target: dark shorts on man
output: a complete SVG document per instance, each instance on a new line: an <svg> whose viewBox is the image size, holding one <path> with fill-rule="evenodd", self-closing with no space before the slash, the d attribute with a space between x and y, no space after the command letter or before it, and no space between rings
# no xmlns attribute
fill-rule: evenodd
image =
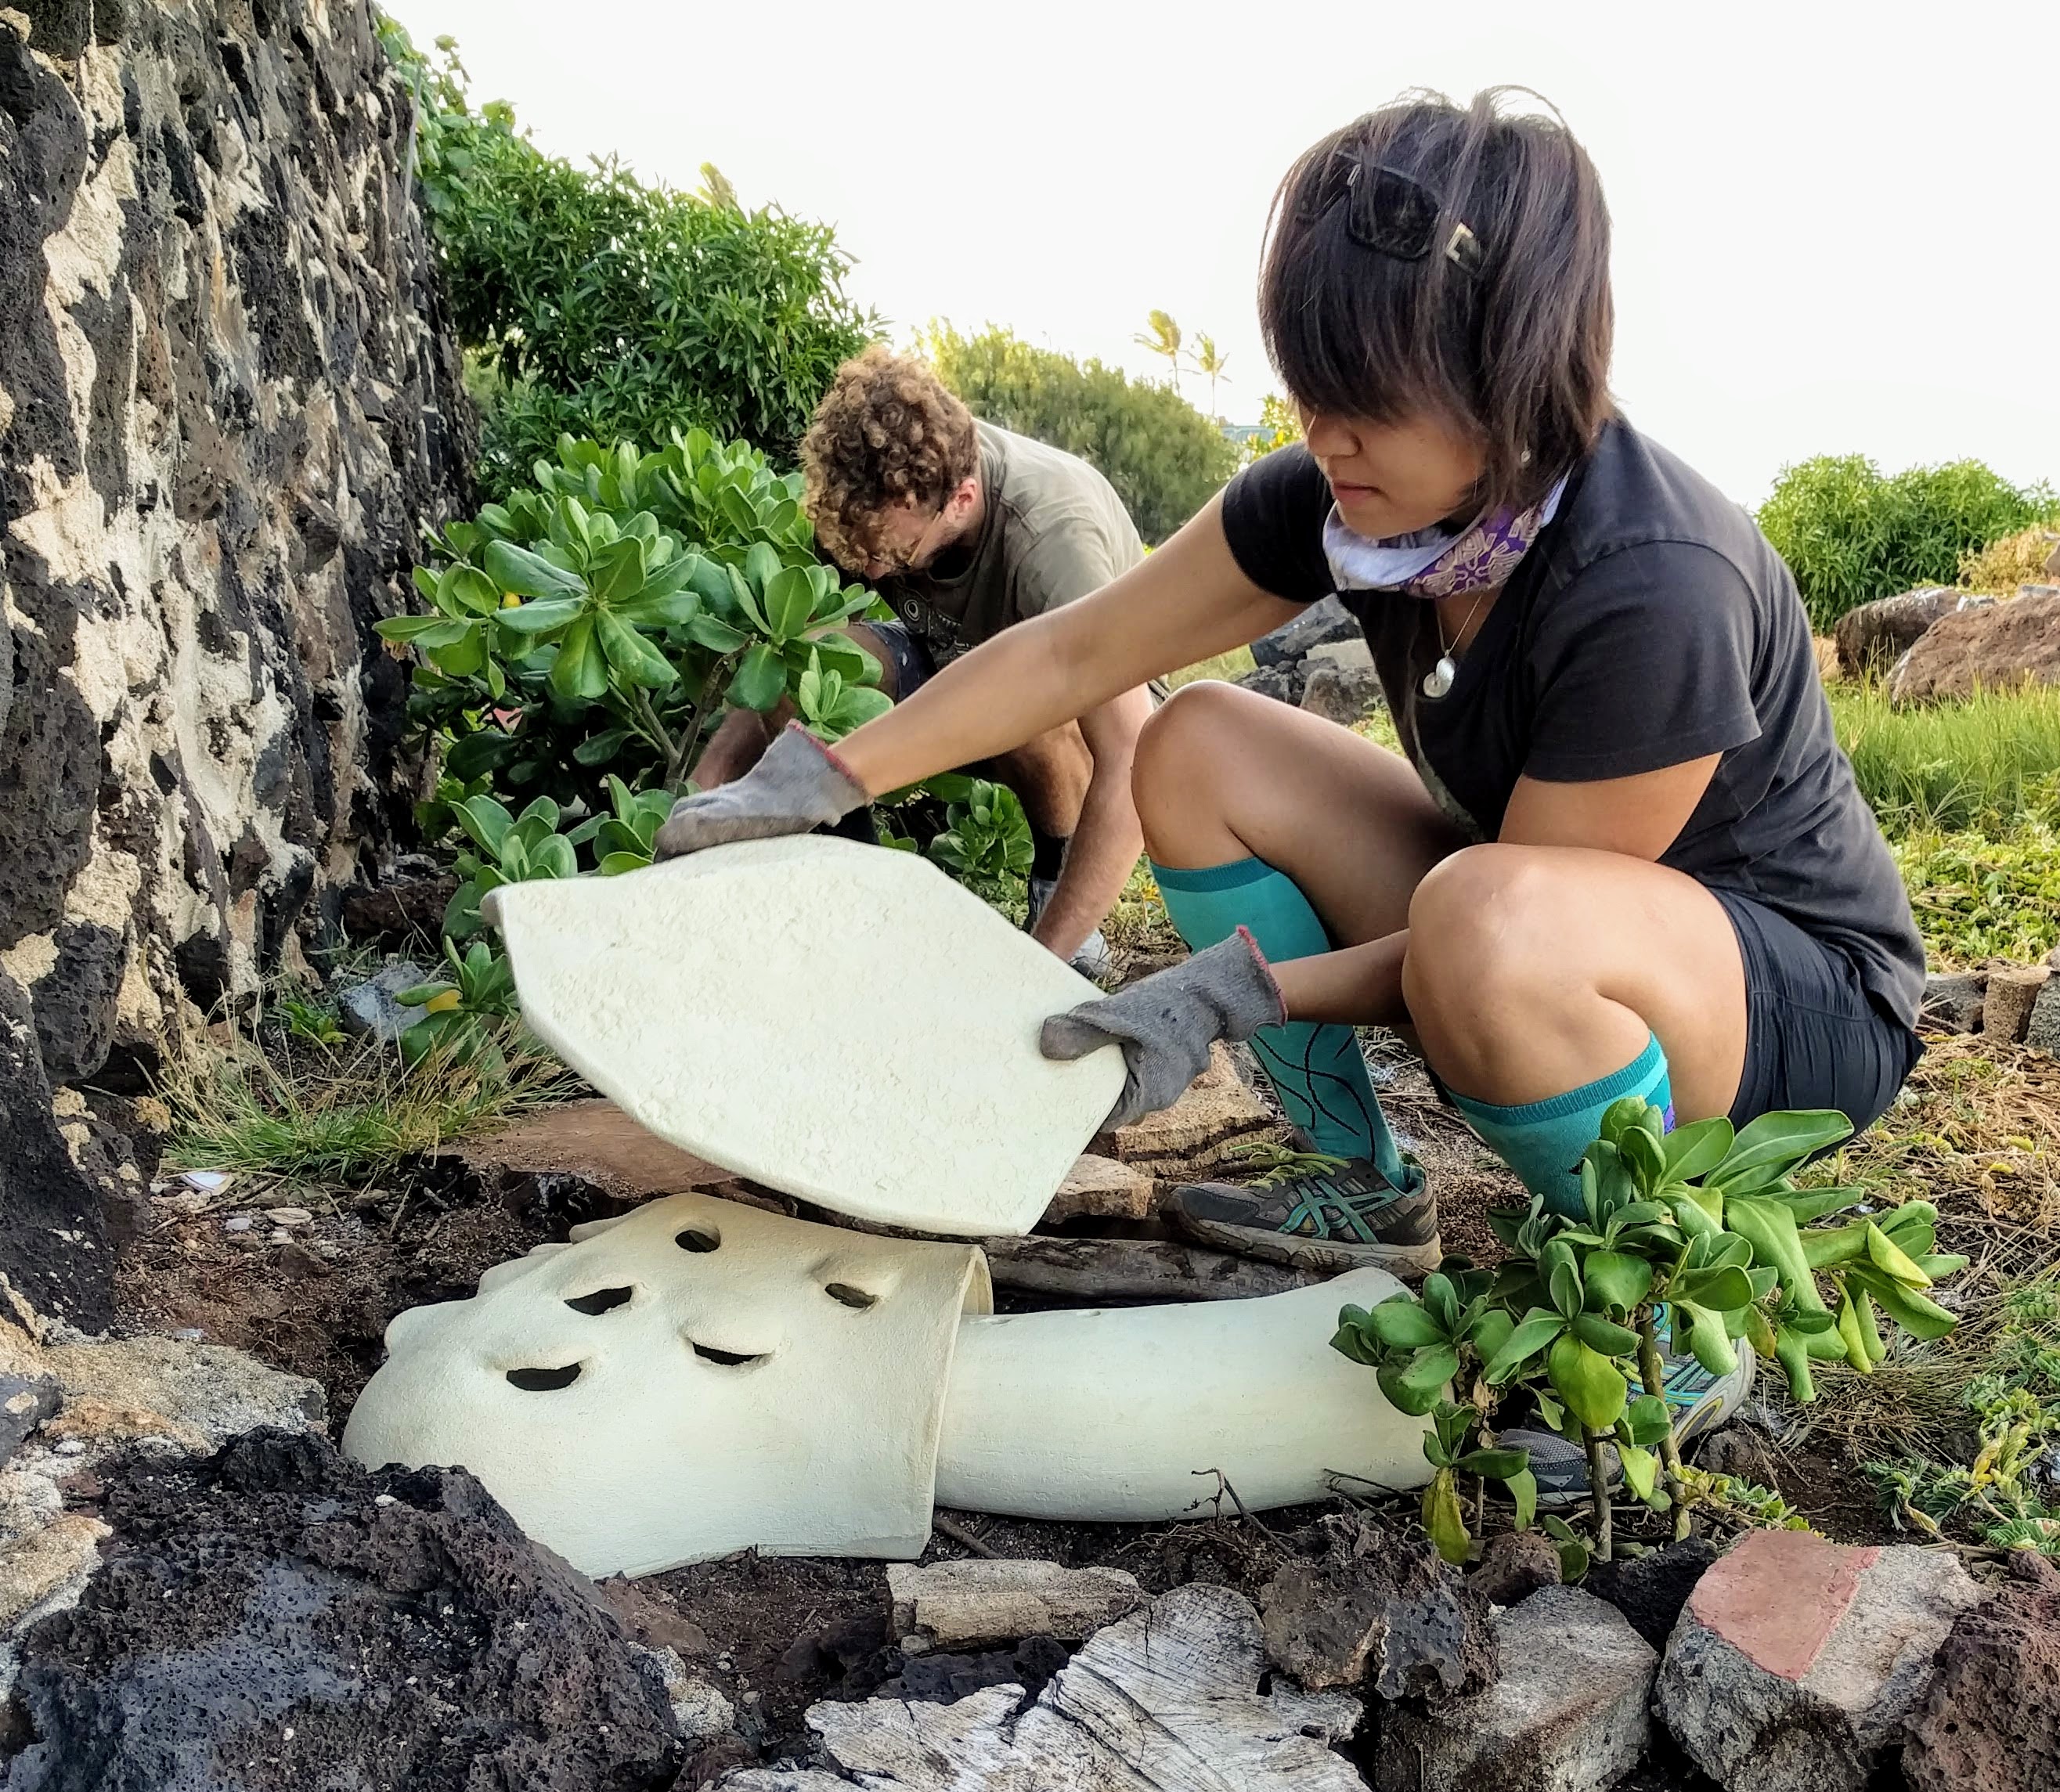
<svg viewBox="0 0 2060 1792"><path fill-rule="evenodd" d="M1858 1132L1872 1123L1893 1102L1924 1049L1916 1033L1872 1000L1850 958L1751 897L1731 891L1711 889L1731 920L1741 952L1746 980L1748 1033L1745 1064L1730 1118L1739 1127L1763 1113L1783 1110L1835 1109L1846 1116Z"/></svg>

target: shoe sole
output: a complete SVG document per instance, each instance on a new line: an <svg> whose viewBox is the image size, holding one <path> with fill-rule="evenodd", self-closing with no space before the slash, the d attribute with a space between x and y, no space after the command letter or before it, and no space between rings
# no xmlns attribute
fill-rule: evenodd
<svg viewBox="0 0 2060 1792"><path fill-rule="evenodd" d="M1162 1215L1170 1228L1195 1241L1240 1255L1295 1267L1339 1272L1360 1267L1378 1267L1409 1279L1419 1279L1437 1269L1443 1257L1438 1234L1415 1245L1344 1245L1337 1242L1301 1238L1194 1217L1169 1207Z"/></svg>

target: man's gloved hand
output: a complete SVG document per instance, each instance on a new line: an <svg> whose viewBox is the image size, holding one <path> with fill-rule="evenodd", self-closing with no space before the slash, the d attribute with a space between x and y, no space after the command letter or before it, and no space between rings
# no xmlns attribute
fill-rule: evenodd
<svg viewBox="0 0 2060 1792"><path fill-rule="evenodd" d="M750 772L733 781L678 800L654 837L654 857L659 860L719 844L808 832L816 826L833 824L868 800L868 793L851 778L835 755L796 723L776 737Z"/></svg>
<svg viewBox="0 0 2060 1792"><path fill-rule="evenodd" d="M1244 1040L1261 1028L1285 1023L1285 1007L1279 988L1251 933L1241 927L1230 937L1121 992L1046 1020L1040 1035L1040 1049L1047 1058L1072 1060L1113 1042L1122 1046L1127 1072L1124 1089L1106 1123L1112 1130L1172 1105L1208 1064L1213 1040Z"/></svg>

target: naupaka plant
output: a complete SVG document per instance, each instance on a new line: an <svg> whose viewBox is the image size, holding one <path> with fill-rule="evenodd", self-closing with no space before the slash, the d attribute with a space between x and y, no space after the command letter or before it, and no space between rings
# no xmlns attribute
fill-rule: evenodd
<svg viewBox="0 0 2060 1792"><path fill-rule="evenodd" d="M1810 1361L1839 1359L1865 1374L1885 1355L1884 1319L1922 1339L1942 1336L1954 1319L1925 1291L1966 1259L1934 1254L1935 1209L1911 1203L1877 1218L1856 1212L1866 1191L1850 1186L1801 1189L1794 1173L1852 1131L1844 1116L1823 1110L1768 1114L1736 1131L1721 1117L1666 1131L1662 1110L1633 1097L1611 1107L1581 1164L1581 1211L1563 1215L1535 1199L1527 1211L1491 1213L1489 1220L1509 1253L1479 1295L1453 1314L1446 1289L1399 1294L1372 1309L1345 1308L1334 1346L1376 1368L1383 1395L1405 1412L1433 1413L1453 1387L1473 1427L1459 1439L1488 1449L1488 1427L1499 1403L1520 1391L1543 1425L1583 1447L1594 1497L1595 1555L1606 1561L1613 1550L1607 1450L1614 1447L1628 1487L1686 1535L1697 1490L1684 1471L1665 1398L1663 1342L1687 1347L1712 1375L1733 1373L1743 1347L1781 1363L1795 1400L1814 1399ZM1467 1464L1435 1417L1423 1446L1435 1470L1425 1522L1447 1559L1463 1560L1469 1541L1452 1518L1463 1474L1515 1483L1522 1523L1528 1503L1499 1457ZM1469 1377L1464 1343L1479 1359L1478 1375Z"/></svg>

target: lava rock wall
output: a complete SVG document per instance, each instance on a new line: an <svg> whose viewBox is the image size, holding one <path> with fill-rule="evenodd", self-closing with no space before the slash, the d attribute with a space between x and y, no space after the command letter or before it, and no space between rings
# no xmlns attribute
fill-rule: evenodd
<svg viewBox="0 0 2060 1792"><path fill-rule="evenodd" d="M420 768L401 751L404 669L380 651L373 621L402 611L421 529L466 506L472 427L411 178L412 100L377 42L368 0L38 0L25 12L0 9L0 970L26 989L50 1083L120 1076L150 1058L182 1016L254 987L261 972L296 952L294 930L405 826Z"/></svg>

